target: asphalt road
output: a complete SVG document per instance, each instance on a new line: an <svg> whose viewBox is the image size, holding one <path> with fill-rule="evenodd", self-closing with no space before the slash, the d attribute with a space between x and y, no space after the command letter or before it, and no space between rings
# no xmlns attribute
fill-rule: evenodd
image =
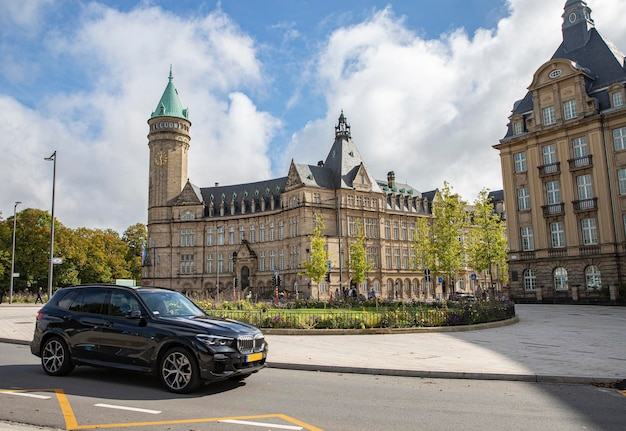
<svg viewBox="0 0 626 431"><path fill-rule="evenodd" d="M343 430L347 431L380 430L508 430L567 431L579 429L595 431L622 431L626 422L626 392L597 386L503 381L433 379L270 369L263 370L242 383L225 382L208 386L191 395L177 395L164 391L156 379L136 374L80 366L68 377L56 378L44 374L36 357L32 356L26 346L0 343L0 419L66 429L90 429L104 427L114 430L166 430L170 431L211 430Z"/></svg>

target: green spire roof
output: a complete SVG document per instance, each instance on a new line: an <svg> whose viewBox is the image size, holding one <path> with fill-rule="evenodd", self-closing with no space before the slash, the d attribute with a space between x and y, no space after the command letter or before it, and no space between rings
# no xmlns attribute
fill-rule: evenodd
<svg viewBox="0 0 626 431"><path fill-rule="evenodd" d="M163 94L155 110L151 113L151 118L164 116L188 119L188 108L183 108L179 98L178 93L173 83L173 76L171 67L170 66L169 81Z"/></svg>

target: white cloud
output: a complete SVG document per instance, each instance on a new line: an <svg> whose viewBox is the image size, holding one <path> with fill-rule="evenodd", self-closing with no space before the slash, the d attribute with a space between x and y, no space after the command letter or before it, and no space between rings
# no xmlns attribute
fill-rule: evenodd
<svg viewBox="0 0 626 431"><path fill-rule="evenodd" d="M121 232L133 223L146 221L148 181L147 120L165 88L170 65L182 103L190 109L192 139L189 156L189 179L200 187L247 182L287 175L289 161L314 164L325 158L331 146L337 118L342 108L352 126L352 135L370 171L381 180L392 169L398 181L405 181L422 191L441 187L445 179L468 200L473 200L482 187L501 188L499 155L492 147L501 139L514 101L523 97L537 67L549 59L561 41L560 25L564 1L510 0L511 16L500 21L497 28L466 35L461 29L428 41L408 29L402 17L394 16L392 8L380 11L358 25L335 28L314 58L304 59L314 66L301 72L302 82L294 87L290 103L300 103L307 91L321 93L328 107L324 118L310 118L287 146L273 141L282 134L283 121L257 107L257 96L267 97L267 88L281 77L267 76L254 40L219 10L203 16L181 16L147 4L125 13L94 3L87 3L73 32L44 27L37 29L50 3L44 0L25 10L20 25L29 36L40 38L41 47L52 62L43 67L14 55L1 67L9 82L29 82L28 70L36 74L50 70L71 68L87 76L87 84L73 85L71 74L63 84L27 105L0 93L0 125L3 155L0 159L0 206L6 218L15 201L23 201L23 207L50 208L52 166L42 159L58 150L56 216L69 227L111 227ZM619 19L626 14L626 3L618 0L592 0L593 16L599 30L619 47L626 50L626 30ZM3 7L14 2L0 0ZM338 22L330 16L325 22Z"/></svg>
<svg viewBox="0 0 626 431"><path fill-rule="evenodd" d="M326 118L311 121L304 129L294 136L286 157L295 154L300 162L309 163L325 158L333 138L333 127L342 108L352 126L352 135L369 170L379 179L385 179L387 171L394 170L398 181L405 181L422 191L440 188L446 180L467 200L473 201L483 187L496 190L502 187L499 154L492 147L503 137L513 103L524 96L535 70L552 56L562 40L560 28L564 2L546 2L542 0L510 0L511 16L500 21L497 28L492 30L479 29L475 34L469 35L460 29L434 40L425 40L405 29L402 18L395 17L391 9L378 12L365 22L334 31L318 55L317 74L328 105ZM600 31L626 50L626 33L617 18L626 12L626 4L617 0L595 0L596 8L604 13L593 15ZM605 20L609 14L615 18Z"/></svg>

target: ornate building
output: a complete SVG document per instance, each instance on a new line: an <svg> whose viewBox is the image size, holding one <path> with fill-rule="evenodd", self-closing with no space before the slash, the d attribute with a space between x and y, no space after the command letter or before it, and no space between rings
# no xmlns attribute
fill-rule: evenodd
<svg viewBox="0 0 626 431"><path fill-rule="evenodd" d="M550 60L543 64L535 73L525 98L515 103L506 135L495 148L500 151L510 249L509 260L511 297L519 301L592 301L603 297L615 299L619 286L623 284L626 265L626 111L624 87L626 76L624 56L615 46L597 31L587 3L581 0L566 0L563 16L562 29L563 41Z"/></svg>
<svg viewBox="0 0 626 431"><path fill-rule="evenodd" d="M197 187L187 180L190 123L187 110L183 109L170 72L169 81L159 103L148 121L150 161L147 256L144 262L142 284L163 286L182 291L201 292L224 299L239 297L250 292L261 297L274 295L273 278L280 281L280 290L301 297L326 299L337 289L351 286L351 276L347 266L349 245L355 237L358 222L363 226L367 244L367 257L373 265L368 280L359 286L361 294L374 289L379 297L403 299L433 297L436 289L441 296L441 286L424 281L423 271L413 269L412 239L417 217L429 217L436 192L421 193L409 185L396 182L394 172L389 172L386 181L376 181L367 169L351 136L350 127L342 111L335 129L335 139L325 160L313 165L291 163L287 176L258 182L225 186ZM329 256L330 280L318 284L303 276L301 262L308 258L315 213L323 216Z"/></svg>

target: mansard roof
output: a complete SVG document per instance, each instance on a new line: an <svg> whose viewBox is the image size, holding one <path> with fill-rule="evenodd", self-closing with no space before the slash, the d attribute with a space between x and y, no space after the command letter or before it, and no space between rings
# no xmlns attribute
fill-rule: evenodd
<svg viewBox="0 0 626 431"><path fill-rule="evenodd" d="M242 201L249 213L253 203L259 211L263 204L269 210L272 200L278 208L281 194L285 187L286 177L279 178L250 183L222 186L206 187L200 189L203 201L207 208L213 206L216 210L213 216L219 216L219 210L222 204L224 207L224 216L232 214L233 206L235 214L242 214Z"/></svg>
<svg viewBox="0 0 626 431"><path fill-rule="evenodd" d="M589 25L586 35L587 39L581 39L581 45L572 49L567 48L572 44L567 39L567 34L565 29L563 40L548 62L540 67L545 67L547 63L562 59L571 61L575 67L587 72L586 85L588 94L598 100L599 112L610 108L610 99L607 87L615 83L626 83L626 72L624 54L610 41L606 38L592 25L593 21L589 17L587 22L578 25ZM515 102L511 116L518 115L526 116L533 111L533 100L532 91L528 91L524 98ZM579 4L587 10L586 3L579 0L575 1L569 0L566 5L566 10L573 5ZM512 125L510 123L505 138L513 135Z"/></svg>

